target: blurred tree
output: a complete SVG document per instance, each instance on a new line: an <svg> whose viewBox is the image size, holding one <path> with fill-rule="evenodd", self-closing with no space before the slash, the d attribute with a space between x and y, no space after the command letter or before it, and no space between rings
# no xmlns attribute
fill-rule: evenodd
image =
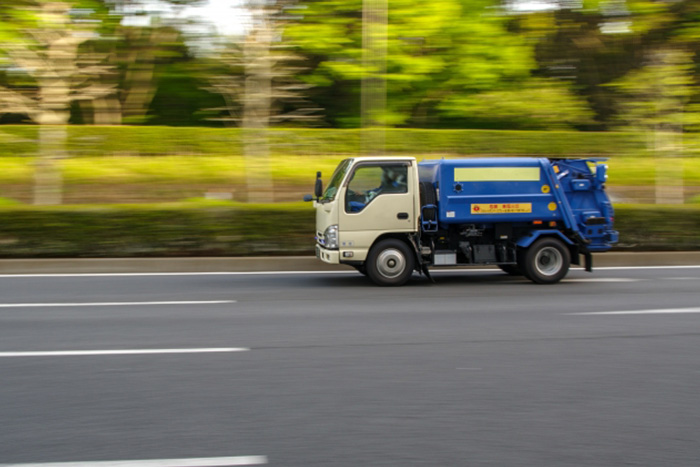
<svg viewBox="0 0 700 467"><path fill-rule="evenodd" d="M700 6L696 0L665 1L661 0L587 0L580 2L561 2L561 8L553 11L523 15L539 17L539 29L536 22L530 22L530 34L540 36L537 48L538 74L573 83L576 92L587 100L594 111L598 129L607 129L623 121L616 116L621 109L622 102L629 103L629 94L621 98L619 86L609 84L622 80L629 73L647 66L649 57L657 50L669 50L680 46L696 55L700 49L700 29L697 25L700 18Z"/></svg>
<svg viewBox="0 0 700 467"><path fill-rule="evenodd" d="M593 113L585 101L572 93L565 83L559 83L551 79L530 79L521 86L516 86L473 94L455 95L441 107L452 113L464 113L469 116L462 119L470 122L472 127L493 128L510 128L527 130L568 129L592 122Z"/></svg>
<svg viewBox="0 0 700 467"><path fill-rule="evenodd" d="M158 4L161 8L154 8L153 2L134 0L102 0L105 7L109 9L110 14L103 23L102 40L91 43L96 49L108 55L108 62L113 66L111 75L102 75L99 79L118 85L118 92L92 101L94 124L144 124L150 121L149 111L158 87L158 81L174 62L193 61L183 37L182 29L190 20L181 18L177 12L184 6L201 3L202 0L161 0ZM168 113L159 116L161 121ZM179 73L184 71L180 66Z"/></svg>
<svg viewBox="0 0 700 467"><path fill-rule="evenodd" d="M575 82L578 92L587 98L596 112L596 118L602 128L617 127L646 133L650 152L656 157L656 203L683 203L682 133L689 130L698 130L700 121L700 93L698 89L698 55L700 51L700 4L695 0L662 1L646 0L589 0L579 10L564 8L554 14L556 29L541 42L538 57L544 75L572 78Z"/></svg>
<svg viewBox="0 0 700 467"><path fill-rule="evenodd" d="M211 91L201 85L208 82L212 75L217 75L223 73L223 67L211 58L193 55L189 52L164 63L159 63L155 70L155 92L149 107L147 123L151 125L182 126L220 126L224 125L218 118L226 105L222 96Z"/></svg>
<svg viewBox="0 0 700 467"><path fill-rule="evenodd" d="M362 64L361 19L362 2L358 0L319 0L304 2L303 20L288 26L285 37L300 47L314 65L313 72L303 78L319 86L312 97L327 109L333 126L358 126L357 106L360 78L379 73L386 79L388 94L386 110L381 120L388 125L434 127L446 126L467 127L487 126L517 128L560 126L587 120L588 114L585 103L571 94L567 85L546 80L534 80L530 70L536 68L533 49L535 42L512 28L516 20L496 0L438 0L427 2L412 0L394 0L389 3L386 74ZM487 102L499 102L506 113L502 116L481 104L480 96ZM543 100L536 107L532 106L532 92Z"/></svg>
<svg viewBox="0 0 700 467"><path fill-rule="evenodd" d="M623 78L610 84L622 93L621 104L618 120L628 128L644 131L648 135L649 146L652 152L657 158L656 202L660 204L683 203L683 181L682 146L681 139L685 125L698 125L700 118L697 105L688 106L691 98L695 92L693 72L694 66L691 53L676 48L672 49L658 49L650 52L647 65L642 68L631 72Z"/></svg>
<svg viewBox="0 0 700 467"><path fill-rule="evenodd" d="M632 71L622 78L610 84L620 92L620 111L617 116L617 122L628 129L666 133L668 132L681 133L686 126L700 124L700 115L690 110L697 111L697 107L687 107L695 92L694 67L692 53L676 48L672 49L657 49L649 52L647 63L644 67Z"/></svg>
<svg viewBox="0 0 700 467"><path fill-rule="evenodd" d="M119 93L95 104L95 123L108 124L128 123L132 124L145 123L147 119L147 113L156 90L156 78L155 74L158 61L176 54L173 46L178 37L179 33L175 28L163 27L120 26L116 34L121 40L115 43L115 47L110 56L110 60L121 73L118 77L120 82Z"/></svg>
<svg viewBox="0 0 700 467"><path fill-rule="evenodd" d="M61 176L55 160L63 156L65 142L65 127L70 117L70 108L73 101L92 100L114 92L114 86L101 84L94 78L108 72L102 55L80 51L82 44L96 37L95 30L100 23L93 16L99 6L87 0L72 3L48 0L20 0L3 9L0 21L0 49L15 78L11 85L0 87L0 113L10 113L26 115L34 122L40 125L40 151L35 172L35 184L34 203L39 204L57 204L61 202Z"/></svg>
<svg viewBox="0 0 700 467"><path fill-rule="evenodd" d="M245 36L240 43L230 40L225 43L217 58L224 67L226 73L211 77L209 90L223 96L226 104L222 109L225 113L219 119L228 122L240 122L247 173L247 197L249 202L271 202L273 193L269 162L269 145L267 130L274 122L307 122L319 119L318 110L305 99L304 92L311 85L298 81L294 76L304 69L297 64L302 58L291 52L289 46L279 43L282 26L289 18L289 9L294 3L284 0L269 1L263 0L249 0L248 5L251 17L251 22Z"/></svg>

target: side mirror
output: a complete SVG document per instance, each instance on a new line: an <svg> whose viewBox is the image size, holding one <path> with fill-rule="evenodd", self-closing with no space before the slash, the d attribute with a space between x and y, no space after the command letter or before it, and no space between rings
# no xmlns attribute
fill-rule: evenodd
<svg viewBox="0 0 700 467"><path fill-rule="evenodd" d="M313 201L313 196L309 194L307 194L303 196L303 201L308 202Z"/></svg>
<svg viewBox="0 0 700 467"><path fill-rule="evenodd" d="M323 193L323 189L321 177L321 171L317 172L317 176L315 184L315 189L314 193L317 199L321 197Z"/></svg>

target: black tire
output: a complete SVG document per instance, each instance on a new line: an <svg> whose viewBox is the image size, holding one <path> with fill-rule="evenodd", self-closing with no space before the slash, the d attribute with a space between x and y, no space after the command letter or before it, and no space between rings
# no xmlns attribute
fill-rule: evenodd
<svg viewBox="0 0 700 467"><path fill-rule="evenodd" d="M559 240L555 238L543 238L532 244L526 251L524 255L523 266L523 271L527 278L536 283L543 284L550 284L558 282L565 277L568 272L570 265L570 253L567 247Z"/></svg>
<svg viewBox="0 0 700 467"><path fill-rule="evenodd" d="M499 268L506 273L512 276L521 276L524 274L523 273L519 266L515 264L506 264L502 265L498 265Z"/></svg>
<svg viewBox="0 0 700 467"><path fill-rule="evenodd" d="M368 277L376 284L382 286L400 286L406 283L413 273L415 262L414 254L407 244L402 241L394 239L386 239L377 243L370 251L367 260L365 264Z"/></svg>

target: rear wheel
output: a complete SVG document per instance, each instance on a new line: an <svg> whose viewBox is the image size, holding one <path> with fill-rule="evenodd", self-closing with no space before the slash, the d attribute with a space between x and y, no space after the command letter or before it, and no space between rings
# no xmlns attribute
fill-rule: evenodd
<svg viewBox="0 0 700 467"><path fill-rule="evenodd" d="M536 283L545 284L556 283L565 277L568 272L570 264L570 254L568 249L560 240L553 238L544 238L537 241L526 250L524 257L523 266L525 275L531 280Z"/></svg>
<svg viewBox="0 0 700 467"><path fill-rule="evenodd" d="M381 286L399 286L405 284L412 274L415 263L414 255L410 248L404 242L394 239L387 239L379 242L371 249L367 259L366 266L367 274L374 283Z"/></svg>

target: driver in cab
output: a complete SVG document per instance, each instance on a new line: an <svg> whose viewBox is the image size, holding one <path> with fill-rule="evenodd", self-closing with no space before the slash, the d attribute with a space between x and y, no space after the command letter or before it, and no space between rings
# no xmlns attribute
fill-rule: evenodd
<svg viewBox="0 0 700 467"><path fill-rule="evenodd" d="M398 166L387 166L381 168L381 181L378 187L356 192L352 190L353 181L355 180L355 175L349 185L346 200L346 212L359 212L376 197L381 194L396 193L407 193L406 167ZM357 175L363 169L358 169ZM371 169L378 169L378 167L372 167Z"/></svg>

